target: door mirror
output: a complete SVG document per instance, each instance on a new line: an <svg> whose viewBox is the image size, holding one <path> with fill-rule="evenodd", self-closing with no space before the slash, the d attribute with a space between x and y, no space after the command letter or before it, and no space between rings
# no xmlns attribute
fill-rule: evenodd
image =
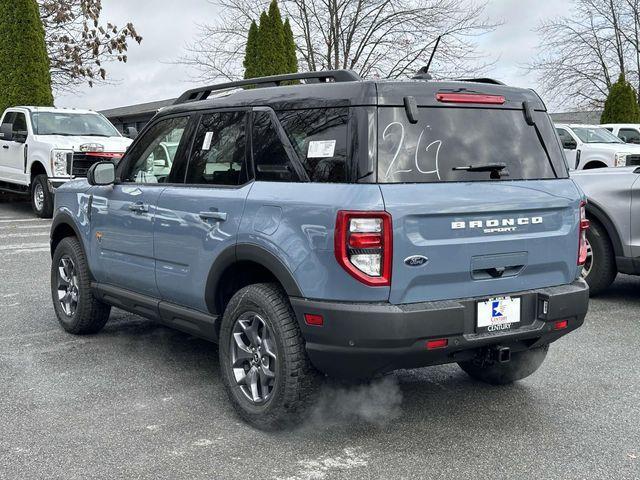
<svg viewBox="0 0 640 480"><path fill-rule="evenodd" d="M7 141L13 141L13 128L12 124L6 123L4 123L0 125L0 140Z"/></svg>
<svg viewBox="0 0 640 480"><path fill-rule="evenodd" d="M138 130L134 127L127 127L125 130L125 136L129 138L134 139L138 136Z"/></svg>
<svg viewBox="0 0 640 480"><path fill-rule="evenodd" d="M115 183L115 165L110 162L98 162L90 167L87 173L87 180L90 185L110 185Z"/></svg>
<svg viewBox="0 0 640 480"><path fill-rule="evenodd" d="M565 139L567 140L563 140L563 148L569 150L573 150L577 149L577 143L575 140L571 139Z"/></svg>

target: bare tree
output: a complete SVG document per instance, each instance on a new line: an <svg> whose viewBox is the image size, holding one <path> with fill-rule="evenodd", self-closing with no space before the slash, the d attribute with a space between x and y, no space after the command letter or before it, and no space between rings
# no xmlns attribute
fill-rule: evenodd
<svg viewBox="0 0 640 480"><path fill-rule="evenodd" d="M438 36L443 35L432 69L436 76L475 75L488 66L486 57L479 52L475 39L497 27L485 15L486 4L460 0L281 0L280 8L290 20L297 46L300 69L310 71L341 68L353 69L362 76L399 78L410 74L425 63ZM194 67L198 80L207 81L242 78L242 62L249 25L267 6L267 0L210 0L223 14L216 23L201 25L197 40L187 47L185 55L177 62Z"/></svg>
<svg viewBox="0 0 640 480"><path fill-rule="evenodd" d="M103 64L113 61L127 62L128 41L133 40L139 44L142 40L131 22L121 29L109 22L101 22L102 0L38 0L41 18L45 29L45 39L50 60L52 85L57 91L70 90L85 82L92 86L97 81L105 81L107 73Z"/></svg>
<svg viewBox="0 0 640 480"><path fill-rule="evenodd" d="M538 57L530 66L531 71L535 71L547 97L557 104L563 104L575 108L602 108L611 87L621 73L625 75L626 79L640 85L640 51L638 42L640 26L640 0L574 0L574 8L569 16L543 23L538 30L541 40Z"/></svg>

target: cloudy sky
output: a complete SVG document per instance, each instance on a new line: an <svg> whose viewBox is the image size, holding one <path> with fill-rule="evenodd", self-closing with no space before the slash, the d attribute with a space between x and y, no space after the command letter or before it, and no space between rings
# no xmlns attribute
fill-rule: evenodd
<svg viewBox="0 0 640 480"><path fill-rule="evenodd" d="M188 68L170 63L184 52L184 46L195 38L198 24L214 21L217 9L206 0L105 0L103 18L120 26L131 20L144 39L141 45L131 45L129 52L129 60L127 64L116 63L107 65L109 76L115 83L111 85L100 85L93 88L86 87L71 95L59 95L56 99L56 106L103 109L177 97L183 91L193 86ZM568 0L488 0L488 15L495 20L504 21L503 25L479 40L482 51L496 57L498 61L488 75L515 86L536 87L535 76L526 74L522 67L535 55L538 38L534 30L540 21L568 14L572 3ZM563 110L560 106L551 106L551 110Z"/></svg>

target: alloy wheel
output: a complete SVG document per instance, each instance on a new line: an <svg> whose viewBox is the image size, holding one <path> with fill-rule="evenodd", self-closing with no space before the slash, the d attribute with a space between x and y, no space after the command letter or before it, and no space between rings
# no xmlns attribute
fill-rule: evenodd
<svg viewBox="0 0 640 480"><path fill-rule="evenodd" d="M77 309L79 296L79 292L77 272L73 261L69 256L65 255L59 260L58 271L58 299L61 307L67 316L72 317Z"/></svg>
<svg viewBox="0 0 640 480"><path fill-rule="evenodd" d="M35 208L39 211L43 210L45 196L43 187L41 183L37 183L34 187L33 197L34 201Z"/></svg>
<svg viewBox="0 0 640 480"><path fill-rule="evenodd" d="M276 379L276 373L277 359L275 345L271 330L261 315L255 312L245 312L235 321L230 341L230 354L231 368L237 385L248 400L255 404L262 404L269 400L273 393Z"/></svg>

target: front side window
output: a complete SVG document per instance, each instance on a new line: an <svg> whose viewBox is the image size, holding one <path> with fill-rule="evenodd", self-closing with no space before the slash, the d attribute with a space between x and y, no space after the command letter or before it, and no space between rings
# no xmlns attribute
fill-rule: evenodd
<svg viewBox="0 0 640 480"><path fill-rule="evenodd" d="M634 129L620 129L618 137L627 143L640 144L640 132Z"/></svg>
<svg viewBox="0 0 640 480"><path fill-rule="evenodd" d="M105 118L99 114L91 113L55 112L33 112L32 117L33 130L36 135L88 136L103 137L119 137L120 135L116 128Z"/></svg>
<svg viewBox="0 0 640 480"><path fill-rule="evenodd" d="M292 164L279 136L277 129L269 113L262 111L253 112L253 134L252 141L254 166L257 181L288 182L293 182L300 180Z"/></svg>
<svg viewBox="0 0 640 480"><path fill-rule="evenodd" d="M187 170L186 184L202 184L235 186L245 184L249 179L246 166L246 112L218 112L203 115L196 133Z"/></svg>
<svg viewBox="0 0 640 480"><path fill-rule="evenodd" d="M321 109L312 109L285 111L277 112L277 116L309 177L312 182L347 182L347 140L348 108L323 108Z"/></svg>
<svg viewBox="0 0 640 480"><path fill-rule="evenodd" d="M27 132L27 124L25 114L21 113L16 113L13 122L13 126L12 130L14 135L18 133L22 133L23 134Z"/></svg>
<svg viewBox="0 0 640 480"><path fill-rule="evenodd" d="M528 124L522 110L429 107L419 109L418 123L413 124L408 121L405 109L396 107L381 107L378 113L378 182L383 183L414 183L479 181L494 180L490 166L501 165L500 180L519 180L548 179L568 176L566 166L551 123L545 113L535 112L534 117L542 139L538 137L535 127Z"/></svg>
<svg viewBox="0 0 640 480"><path fill-rule="evenodd" d="M123 177L123 181L138 183L168 183L178 148L183 137L188 121L188 117L177 117L159 121L149 129L133 148L127 156L129 159L127 171Z"/></svg>
<svg viewBox="0 0 640 480"><path fill-rule="evenodd" d="M584 143L625 143L613 134L604 128L597 127L571 127L576 136Z"/></svg>

